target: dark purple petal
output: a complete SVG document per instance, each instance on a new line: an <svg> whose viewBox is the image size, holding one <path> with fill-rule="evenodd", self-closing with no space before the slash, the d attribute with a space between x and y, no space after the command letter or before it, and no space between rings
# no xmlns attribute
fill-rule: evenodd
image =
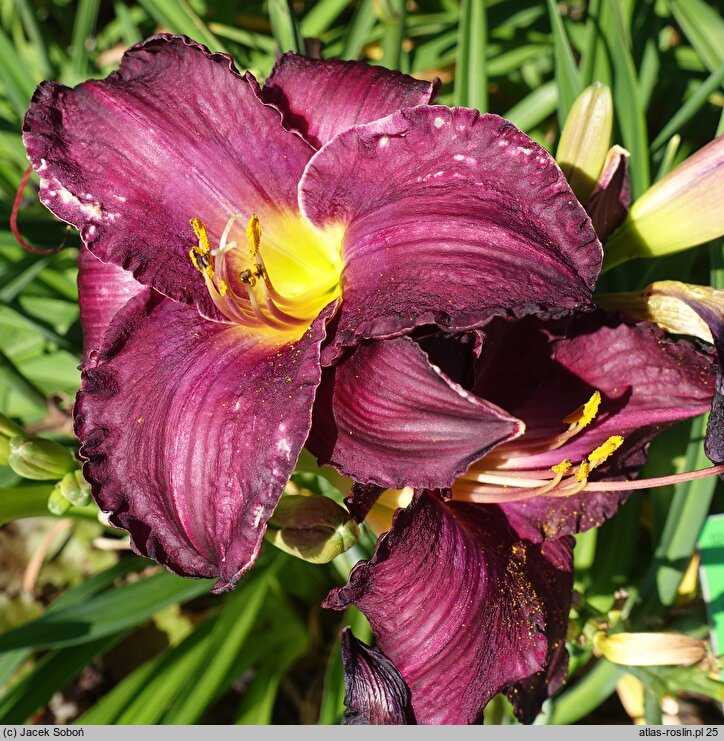
<svg viewBox="0 0 724 741"><path fill-rule="evenodd" d="M368 123L403 108L432 103L439 88L439 79L432 83L415 79L398 72L360 62L313 59L287 52L278 60L263 88L263 99L274 104L283 112L285 125L298 131L317 148L328 142L336 135L354 125Z"/></svg>
<svg viewBox="0 0 724 741"><path fill-rule="evenodd" d="M556 314L587 305L601 264L602 250L586 214L550 155L507 121L493 115L481 115L470 109L420 106L341 133L313 157L300 184L300 209L319 227L339 224L346 228L343 246L343 301L333 344L325 348L324 364L335 362L344 347L353 345L363 338L385 338L402 334L419 325L436 324L445 330L478 327L495 315L518 315L538 312Z"/></svg>
<svg viewBox="0 0 724 741"><path fill-rule="evenodd" d="M650 440L672 423L706 412L712 397L715 370L712 357L687 341L674 342L650 323L631 324L614 315L597 312L567 321L546 323L531 318L514 323L499 321L491 323L486 331L475 390L481 396L505 408L526 424L526 433L521 442L561 433L568 427L562 420L599 390L603 398L598 415L590 425L559 448L544 453L522 455L511 461L510 467L533 470L547 468L567 458L577 463L611 435L622 435L626 442L611 460L610 467L597 469L592 478L633 478L646 457L642 453ZM600 525L606 517L611 516L627 495L590 492L566 498L541 497L503 506L520 536L531 539L554 538Z"/></svg>
<svg viewBox="0 0 724 741"><path fill-rule="evenodd" d="M86 247L81 247L78 259L78 284L80 319L83 331L84 351L85 358L93 350L98 348L106 328L117 312L134 296L142 290L143 286L133 279L131 274L112 264L104 263L96 257Z"/></svg>
<svg viewBox="0 0 724 741"><path fill-rule="evenodd" d="M313 150L299 135L283 130L279 110L262 103L256 81L249 75L241 78L227 54L212 54L204 47L186 38L163 35L149 39L126 52L119 70L102 81L89 81L73 89L46 81L37 89L24 122L24 139L28 155L41 180L40 199L53 213L80 229L84 243L100 258L129 270L140 282L178 300L199 305L206 313L214 312L202 277L187 256L196 239L189 222L195 216L205 223L215 243L230 216L237 213L248 219L254 211L266 226L267 218L297 213L297 183Z"/></svg>
<svg viewBox="0 0 724 741"><path fill-rule="evenodd" d="M591 218L592 223L600 241L605 243L608 238L625 220L631 203L631 183L628 171L629 153L620 147L614 146L610 151L603 170L593 192L585 205L586 210Z"/></svg>
<svg viewBox="0 0 724 741"><path fill-rule="evenodd" d="M546 608L546 635L550 649L548 660L544 669L510 687L506 693L512 703L517 717L524 723L531 723L540 712L543 702L562 686L567 677L568 655L565 644L568 626L568 617L571 604L573 580L573 539L569 537L543 543L540 549L541 555L550 566L530 572L535 589Z"/></svg>
<svg viewBox="0 0 724 741"><path fill-rule="evenodd" d="M350 495L344 499L344 503L356 522L363 522L371 509L385 490L385 488L372 484L363 484L355 481L352 485Z"/></svg>
<svg viewBox="0 0 724 741"><path fill-rule="evenodd" d="M344 702L347 708L343 718L343 725L406 725L415 723L410 704L410 691L391 661L381 652L356 639L350 628L345 628L341 636L341 646L345 677L345 693Z"/></svg>
<svg viewBox="0 0 724 741"><path fill-rule="evenodd" d="M111 513L111 523L129 530L135 549L185 576L219 577L218 589L231 588L256 559L267 521L294 466L311 424L311 406L320 375L319 349L328 312L324 312L299 341L286 345L236 326L206 321L193 309L147 290L129 302L109 325L100 351L87 362L75 412L76 433L81 442L85 476L101 509Z"/></svg>
<svg viewBox="0 0 724 741"><path fill-rule="evenodd" d="M367 616L377 637L377 646L393 663L412 692L412 707L417 723L462 724L477 722L487 701L504 688L547 669L551 657L547 636L557 634L556 627L549 627L550 613L559 614L570 597L566 592L552 596L557 606L547 604L554 585L570 584L570 541L556 547L556 553L541 554L541 547L518 540L498 508L453 502L445 503L429 492L419 493L410 507L397 512L391 531L379 539L373 558L354 567L348 585L332 590L324 605L339 610L354 602ZM568 549L567 576L560 575L563 549Z"/></svg>
<svg viewBox="0 0 724 741"><path fill-rule="evenodd" d="M336 366L325 369L322 386L315 405L313 429L306 447L319 458L320 464L330 463L341 472L358 481L396 489L406 486L417 488L439 488L449 486L458 475L499 443L515 438L522 431L519 422L496 406L480 399L453 382L434 366L417 344L407 337L362 344Z"/></svg>

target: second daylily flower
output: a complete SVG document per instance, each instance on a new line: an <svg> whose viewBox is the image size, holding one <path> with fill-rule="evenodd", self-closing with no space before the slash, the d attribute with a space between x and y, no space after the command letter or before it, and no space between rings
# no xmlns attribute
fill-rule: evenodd
<svg viewBox="0 0 724 741"><path fill-rule="evenodd" d="M35 94L23 126L27 153L41 181L41 199L56 215L79 228L88 251L82 254L80 285L88 354L74 419L94 496L114 524L130 531L134 548L181 574L219 578L217 589L230 589L255 560L265 528L307 436L322 365L332 365L362 341L406 335L424 324L459 330L486 325L494 316L557 315L588 306L602 251L588 219L550 156L507 121L470 110L430 106L436 87L380 68L284 55L261 90L251 75L240 76L229 59L182 37L157 36L128 50L117 74L70 89L44 82ZM479 401L474 425L485 429L492 446L519 433L519 423L493 405Z"/></svg>
<svg viewBox="0 0 724 741"><path fill-rule="evenodd" d="M529 317L512 322L496 318L481 331L454 336L440 334L365 343L335 367L325 370L311 438L312 449L341 470L361 473L373 490L358 488L350 505L361 520L382 488L410 487L417 490L411 500L386 492L380 500L389 516L395 506L407 506L384 524L375 504L369 522L383 532L373 558L354 567L347 585L332 591L325 605L338 610L355 603L371 621L382 657L349 647L345 654L354 718L380 716L380 702L386 703L385 722L476 723L487 701L499 691L508 694L520 719L532 722L546 697L560 687L566 676L565 638L572 585L572 534L600 525L642 481L632 481L644 463L649 442L669 424L706 412L711 402L717 370L713 354L689 342L669 340L657 327L598 311L555 321ZM494 406L516 423L515 435L499 443L480 420L482 405ZM368 685L376 669L384 674L393 694L373 702ZM384 404L370 405L375 387L385 384ZM388 705L402 697L408 698L395 710ZM375 469L361 467L366 460L375 460Z"/></svg>

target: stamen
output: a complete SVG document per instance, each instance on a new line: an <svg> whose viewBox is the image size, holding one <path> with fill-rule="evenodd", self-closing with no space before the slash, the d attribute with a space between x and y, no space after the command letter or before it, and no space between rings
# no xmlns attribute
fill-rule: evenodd
<svg viewBox="0 0 724 741"><path fill-rule="evenodd" d="M321 292L316 291L302 297L286 298L277 291L272 284L260 251L261 246L262 230L259 218L253 213L245 229L252 264L238 272L238 257L234 258L229 255L237 246L230 236L235 223L242 217L235 213L227 222L221 235L218 247L212 250L206 225L196 217L190 220L198 244L190 250L189 257L192 263L203 276L212 301L222 314L232 321L250 326L271 328L275 330L288 331L308 325L314 316L295 316L285 309L299 309Z"/></svg>
<svg viewBox="0 0 724 741"><path fill-rule="evenodd" d="M601 394L597 389L587 402L579 407L573 412L563 419L563 422L575 426L577 431L582 429L587 426L593 421L597 414L601 403Z"/></svg>
<svg viewBox="0 0 724 741"><path fill-rule="evenodd" d="M608 438L606 441L591 452L588 457L588 461L591 465L592 469L599 466L609 458L614 452L620 448L624 441L623 437L619 435L615 435Z"/></svg>

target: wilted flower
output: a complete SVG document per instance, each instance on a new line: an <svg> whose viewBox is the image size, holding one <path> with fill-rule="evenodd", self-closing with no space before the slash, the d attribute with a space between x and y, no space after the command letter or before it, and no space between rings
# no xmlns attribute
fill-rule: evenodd
<svg viewBox="0 0 724 741"><path fill-rule="evenodd" d="M217 589L230 589L255 560L265 528L309 431L312 405L323 366L333 365L362 341L406 335L425 324L456 331L482 326L496 316L557 315L590 305L591 290L601 262L601 247L586 216L551 157L506 120L474 111L429 105L436 86L376 67L284 55L261 90L251 75L240 76L227 55L214 54L186 38L161 35L129 49L118 72L72 89L46 82L37 89L24 123L25 148L41 180L40 198L55 214L79 228L85 246L79 280L88 354L74 417L93 494L114 525L129 529L135 549L183 575L219 577ZM517 433L518 422L483 401L474 424L486 426L491 447Z"/></svg>

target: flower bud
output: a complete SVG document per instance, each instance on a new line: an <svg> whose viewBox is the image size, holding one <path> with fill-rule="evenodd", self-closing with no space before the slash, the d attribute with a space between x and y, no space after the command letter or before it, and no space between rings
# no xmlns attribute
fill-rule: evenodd
<svg viewBox="0 0 724 741"><path fill-rule="evenodd" d="M356 543L360 535L359 527L347 510L328 497L320 496L287 495L282 498L268 524L266 538L277 547L286 552L308 562L320 564L329 562Z"/></svg>
<svg viewBox="0 0 724 741"><path fill-rule="evenodd" d="M687 159L642 195L632 206L626 221L606 244L605 267L610 268L631 258L661 256L699 245L724 235L724 135L721 135Z"/></svg>
<svg viewBox="0 0 724 741"><path fill-rule="evenodd" d="M84 479L80 470L75 470L66 474L58 483L55 488L62 494L65 499L75 506L84 506L88 504L90 500L90 487Z"/></svg>
<svg viewBox="0 0 724 741"><path fill-rule="evenodd" d="M47 507L50 513L59 516L61 516L69 510L71 506L71 502L65 497L57 486L52 490L47 503Z"/></svg>
<svg viewBox="0 0 724 741"><path fill-rule="evenodd" d="M0 414L0 465L7 465L10 449L9 442L10 438L24 434L24 430L5 415Z"/></svg>
<svg viewBox="0 0 724 741"><path fill-rule="evenodd" d="M696 306L715 318L724 317L724 290L689 284L677 281L659 281L651 284L640 292L626 292L611 294L602 294L596 297L597 304L607 310L618 310L639 321L647 321L657 325L667 332L694 336L713 344L713 339L710 326L692 306Z"/></svg>
<svg viewBox="0 0 724 741"><path fill-rule="evenodd" d="M618 633L610 636L600 631L594 638L594 651L596 655L602 656L612 663L631 666L655 666L670 665L687 666L697 663L707 657L706 642L683 634L671 633Z"/></svg>
<svg viewBox="0 0 724 741"><path fill-rule="evenodd" d="M76 467L76 462L72 454L68 449L56 442L44 439L19 435L10 439L9 446L8 464L15 473L25 478L36 480L46 480L59 479Z"/></svg>
<svg viewBox="0 0 724 741"><path fill-rule="evenodd" d="M572 106L562 131L558 148L556 158L573 191L580 201L584 201L590 196L603 169L610 143L613 123L613 103L610 89L602 83L594 83L581 93Z"/></svg>

